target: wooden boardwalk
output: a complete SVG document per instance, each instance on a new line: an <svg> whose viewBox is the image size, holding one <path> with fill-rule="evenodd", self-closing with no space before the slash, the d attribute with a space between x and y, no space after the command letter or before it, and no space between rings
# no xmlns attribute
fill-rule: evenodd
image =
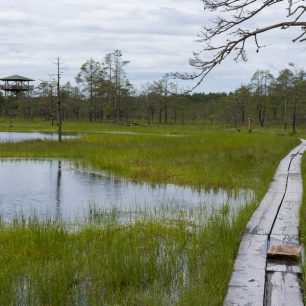
<svg viewBox="0 0 306 306"><path fill-rule="evenodd" d="M225 299L224 306L303 306L300 282L301 271L297 261L287 258L267 258L267 252L271 246L276 245L299 246L299 211L302 200L302 191L301 164L302 154L306 149L306 141L302 141L300 145L293 149L280 163L268 191L257 209L247 224L244 235L240 244L232 275L228 286L228 290Z"/></svg>

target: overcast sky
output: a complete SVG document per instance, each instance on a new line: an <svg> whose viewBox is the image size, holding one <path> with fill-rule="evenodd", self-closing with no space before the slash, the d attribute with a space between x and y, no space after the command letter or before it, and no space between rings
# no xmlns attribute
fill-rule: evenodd
<svg viewBox="0 0 306 306"><path fill-rule="evenodd" d="M139 88L145 82L160 79L166 72L185 71L190 71L188 60L192 55L192 50L198 50L201 46L195 41L201 26L208 23L209 15L203 9L201 0L112 0L12 0L1 1L0 22L0 76L8 76L14 74L18 74L38 80L49 80L49 74L55 72L55 67L52 63L56 56L60 55L66 69L63 76L64 81L73 81L82 63L91 57L98 60L102 60L105 54L119 48L123 53L125 59L131 61L127 69L129 80ZM298 66L302 68L305 58L305 44L293 44L290 39L297 33L291 30L283 31L278 30L261 38L260 43L270 46L257 54L250 44L249 59L247 63L238 63L228 60L209 75L197 91L229 91L234 89L242 83L248 83L253 73L258 69L268 69L275 73L281 69L288 67L288 62L294 62ZM256 22L258 26L280 21L285 13L284 8L280 7L264 13Z"/></svg>

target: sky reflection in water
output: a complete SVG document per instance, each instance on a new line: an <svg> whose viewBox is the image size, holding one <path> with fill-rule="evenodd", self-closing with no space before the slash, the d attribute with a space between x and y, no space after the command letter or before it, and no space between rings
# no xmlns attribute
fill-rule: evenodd
<svg viewBox="0 0 306 306"><path fill-rule="evenodd" d="M45 132L0 132L0 142L17 142L31 140L39 140L37 139L44 140L55 140L59 139L57 133ZM62 135L63 139L64 139L76 137L76 136L77 135L73 134Z"/></svg>
<svg viewBox="0 0 306 306"><path fill-rule="evenodd" d="M5 220L9 220L22 212L24 216L35 214L41 218L49 217L57 219L72 220L76 218L81 218L87 215L89 206L105 209L115 209L126 211L145 209L153 210L166 206L172 208L192 208L200 205L209 208L217 208L228 202L235 208L253 199L254 193L249 190L242 190L234 193L228 193L221 189L217 191L210 190L206 191L168 184L162 185L155 185L144 183L138 183L128 180L115 177L107 173L96 173L78 168L71 162L52 160L36 160L2 159L0 163L0 212Z"/></svg>

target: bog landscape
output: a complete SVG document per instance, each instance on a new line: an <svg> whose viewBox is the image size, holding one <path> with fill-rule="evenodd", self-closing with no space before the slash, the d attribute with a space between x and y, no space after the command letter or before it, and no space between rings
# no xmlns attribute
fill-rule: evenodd
<svg viewBox="0 0 306 306"><path fill-rule="evenodd" d="M304 256L306 229L306 160L303 154L306 148L306 74L299 56L305 49L287 48L305 43L306 27L304 1L221 1L201 0L192 4L182 0L176 9L172 0L152 5L127 0L129 19L119 6L93 0L86 4L76 2L72 9L70 1L55 1L51 4L34 2L48 20L53 9L62 9L59 19L60 26L72 27L81 41L83 31L97 32L97 28L81 23L82 14L88 9L86 23L106 10L119 13L127 28L122 39L123 51L116 43L101 56L92 56L81 43L82 56L68 44L76 42L39 19L46 32L40 43L48 49L66 47L75 58L70 65L68 57L51 54L50 66L53 70L48 75L36 70L18 47L30 48L26 43L5 41L1 52L8 48L12 51L0 63L0 305L105 305L109 306L232 305L301 306L306 300L306 262ZM192 72L165 71L166 61L150 73L140 65L144 61L134 48L128 49L130 41L140 46L135 29L128 23L132 15L136 22L148 18L150 26L154 16L164 22L181 20L178 27L203 26L198 35L199 51L195 51L189 61ZM17 26L35 24L39 12L16 1L4 8L3 18ZM291 35L287 42L283 39L278 43L279 55L263 53L272 46L263 44L275 32L281 37ZM151 42L153 51L144 59L154 67L160 55L154 37ZM214 16L203 24L197 23L202 11L189 8L198 3ZM250 72L232 70L236 60ZM183 61L178 50L171 50L172 59ZM262 60L257 65L247 59L249 53ZM130 59L134 51L139 57L135 67ZM107 32L108 23L101 19L98 23ZM73 16L67 5L79 16L78 22ZM211 76L214 84L204 89ZM159 35L166 35L161 22ZM45 41L51 32L54 42ZM154 29L145 35L155 37ZM39 53L44 64L47 56ZM181 37L178 29L177 40Z"/></svg>

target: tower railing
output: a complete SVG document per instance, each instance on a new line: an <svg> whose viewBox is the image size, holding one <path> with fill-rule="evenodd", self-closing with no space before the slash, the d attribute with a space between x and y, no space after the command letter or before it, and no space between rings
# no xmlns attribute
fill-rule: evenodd
<svg viewBox="0 0 306 306"><path fill-rule="evenodd" d="M3 85L0 85L0 90L9 91L32 91L34 90L34 86L33 85L29 85L23 84L25 85L18 85L7 84Z"/></svg>

